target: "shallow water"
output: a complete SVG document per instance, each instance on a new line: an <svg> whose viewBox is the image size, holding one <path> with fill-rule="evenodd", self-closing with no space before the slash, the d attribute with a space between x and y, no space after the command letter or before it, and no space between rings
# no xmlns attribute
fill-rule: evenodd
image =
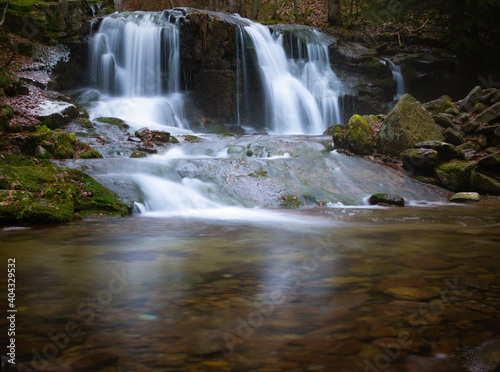
<svg viewBox="0 0 500 372"><path fill-rule="evenodd" d="M500 210L491 207L438 205L431 207L381 208L304 208L299 210L273 211L257 210L259 217L242 222L230 216L226 219L167 217L156 218L137 215L115 220L82 221L54 226L36 226L23 230L7 228L0 231L0 258L6 268L7 258L16 258L16 360L31 370L60 371L424 371L465 371L458 357L462 351L489 339L500 338L500 287L497 257L500 239ZM7 279L5 273L0 276L1 286L5 291ZM6 335L7 319L2 316L1 330Z"/></svg>

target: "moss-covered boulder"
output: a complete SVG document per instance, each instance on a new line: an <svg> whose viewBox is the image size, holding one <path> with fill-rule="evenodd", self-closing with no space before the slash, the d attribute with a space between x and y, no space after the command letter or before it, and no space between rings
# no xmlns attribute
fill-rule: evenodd
<svg viewBox="0 0 500 372"><path fill-rule="evenodd" d="M48 166L28 166L0 165L0 224L9 224L22 222L33 223L66 222L73 219L94 216L121 216L128 213L128 207L118 199L116 194L98 183L91 177L77 170Z"/></svg>
<svg viewBox="0 0 500 372"><path fill-rule="evenodd" d="M446 188L453 191L467 191L473 189L473 182L477 167L477 163L457 160L452 160L452 161L442 164L436 168L436 174L443 185Z"/></svg>
<svg viewBox="0 0 500 372"><path fill-rule="evenodd" d="M404 206L405 204L404 198L401 197L401 196L384 193L375 193L377 194L373 194L369 197L368 201L370 205L385 205L400 206Z"/></svg>
<svg viewBox="0 0 500 372"><path fill-rule="evenodd" d="M400 158L402 159L403 165L405 169L411 172L417 171L425 174L429 174L433 172L434 168L440 163L440 158L438 153L436 150L423 148L417 148L415 149L408 149L404 151L400 154Z"/></svg>
<svg viewBox="0 0 500 372"><path fill-rule="evenodd" d="M409 94L405 94L387 116L381 128L377 142L378 151L384 154L396 156L408 148L413 148L419 142L431 140L437 140L441 141L443 137L432 117L414 97Z"/></svg>
<svg viewBox="0 0 500 372"><path fill-rule="evenodd" d="M447 110L453 107L453 103L452 102L451 97L447 96L448 95L444 95L439 98L435 100L430 101L423 104L423 107L432 114L438 115L437 114L443 113Z"/></svg>
<svg viewBox="0 0 500 372"><path fill-rule="evenodd" d="M500 195L500 182L491 177L478 172L475 172L473 180L473 188L477 191L485 194L496 195Z"/></svg>
<svg viewBox="0 0 500 372"><path fill-rule="evenodd" d="M451 160L453 159L464 160L465 158L463 151L459 148L449 143L444 142L440 141L425 141L417 144L416 146L420 148L436 150L438 152L440 159L445 160Z"/></svg>
<svg viewBox="0 0 500 372"><path fill-rule="evenodd" d="M367 155L372 153L375 144L374 135L366 118L359 115L355 115L349 120L346 131L338 131L334 133L333 138L336 147L346 149L358 155Z"/></svg>

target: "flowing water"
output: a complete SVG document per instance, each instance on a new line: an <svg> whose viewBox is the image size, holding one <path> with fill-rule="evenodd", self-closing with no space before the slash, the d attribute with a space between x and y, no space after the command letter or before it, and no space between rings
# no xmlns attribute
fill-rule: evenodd
<svg viewBox="0 0 500 372"><path fill-rule="evenodd" d="M391 69L392 75L397 84L396 88L396 92L394 96L394 100L399 100L406 92L406 87L404 77L402 71L402 69L400 65L396 65L392 60L388 59L384 59L389 65Z"/></svg>
<svg viewBox="0 0 500 372"><path fill-rule="evenodd" d="M54 226L11 226L0 229L0 261L16 260L16 359L22 371L142 371L255 371L264 372L347 371L466 371L458 355L468 348L500 336L500 289L497 256L500 239L500 207L480 205L454 205L446 202L446 191L412 180L395 167L338 153L331 148L331 137L289 135L224 137L203 135L189 144L183 111L184 97L177 83L177 26L162 14L134 13L105 18L92 42L94 87L81 100L93 101L91 116L121 116L133 129L143 125L175 131L182 143L160 147L158 154L142 159L128 158L138 145L129 141L127 130L96 122L93 129L79 133L104 155L103 159L65 161L63 165L84 170L134 204L134 215L119 219L78 221ZM254 24L243 31L269 48L278 60L269 59L264 50L256 50L269 88L270 109L287 114L289 101L280 102L279 84L286 84L291 101L301 95L287 126L273 118L269 127L277 132L320 133L326 117L335 118L335 83L311 84L312 75L329 76L323 47L289 40L277 29L273 37ZM406 208L369 207L365 200L373 192L391 192L405 197ZM0 321L2 332L11 324L5 316ZM0 283L6 289L7 275L0 275ZM2 337L1 345L6 349L9 341ZM244 75L245 64L241 64L240 77ZM170 48L156 48L158 42Z"/></svg>

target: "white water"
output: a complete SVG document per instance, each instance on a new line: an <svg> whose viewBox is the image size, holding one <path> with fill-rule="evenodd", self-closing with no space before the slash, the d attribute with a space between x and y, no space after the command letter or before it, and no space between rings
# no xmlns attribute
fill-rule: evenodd
<svg viewBox="0 0 500 372"><path fill-rule="evenodd" d="M392 61L390 59L386 59L391 69L391 70L393 77L397 84L396 90L396 94L394 96L394 100L398 100L406 93L406 89L404 79L402 72L401 66L396 64Z"/></svg>
<svg viewBox="0 0 500 372"><path fill-rule="evenodd" d="M307 58L296 61L286 56L283 46L283 35L271 35L267 27L255 23L251 23L243 29L250 37L254 46L261 72L266 98L267 128L274 133L283 134L320 134L329 126L336 123L340 123L340 115L338 101L340 82L330 67L326 45L319 45L315 43L307 43Z"/></svg>
<svg viewBox="0 0 500 372"><path fill-rule="evenodd" d="M180 90L179 31L178 25L169 23L166 14L135 12L130 14L107 17L103 19L98 31L92 38L90 43L91 73L91 84L100 92L99 100L88 110L91 118L106 116L117 117L124 120L134 128L146 126L152 129L166 129L164 127L185 128L184 98Z"/></svg>

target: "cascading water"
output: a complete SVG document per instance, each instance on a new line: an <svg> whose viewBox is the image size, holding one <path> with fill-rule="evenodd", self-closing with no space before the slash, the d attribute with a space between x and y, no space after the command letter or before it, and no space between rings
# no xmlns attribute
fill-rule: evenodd
<svg viewBox="0 0 500 372"><path fill-rule="evenodd" d="M92 117L109 116L121 118L129 124L159 129L165 126L181 128L185 127L183 104L183 96L180 92L179 29L177 22L172 24L169 13L152 13L136 12L109 16L103 19L97 33L91 38L90 45L91 84L100 94L99 101L89 110Z"/></svg>
<svg viewBox="0 0 500 372"><path fill-rule="evenodd" d="M393 61L389 59L385 59L389 65L392 73L393 78L396 82L397 84L396 89L396 93L394 96L394 100L398 100L406 93L406 89L404 79L402 72L402 69L400 65L396 65Z"/></svg>
<svg viewBox="0 0 500 372"><path fill-rule="evenodd" d="M293 53L287 58L284 46L284 33L276 32L272 35L267 27L250 22L243 29L250 39L256 54L264 87L266 99L266 112L268 129L275 133L321 134L329 125L340 123L340 113L338 101L341 84L330 66L326 44L321 41L319 33L311 29L312 40L306 42L305 53L303 53L300 40L298 40L298 59L294 59Z"/></svg>

